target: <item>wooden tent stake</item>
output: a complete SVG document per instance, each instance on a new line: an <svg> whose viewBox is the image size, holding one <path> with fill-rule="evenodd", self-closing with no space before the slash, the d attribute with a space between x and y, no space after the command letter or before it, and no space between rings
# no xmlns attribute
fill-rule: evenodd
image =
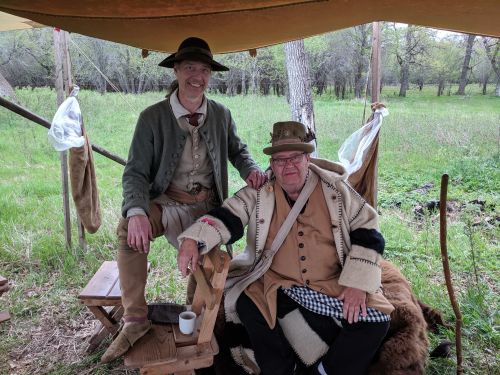
<svg viewBox="0 0 500 375"><path fill-rule="evenodd" d="M447 289L456 319L455 328L456 358L457 356L457 375L463 374L462 361L462 353L461 336L462 318L459 306L454 293L449 265L447 249L447 215L446 217L447 209L447 193L449 176L447 174L443 174L441 180L440 205L440 240L441 256Z"/></svg>

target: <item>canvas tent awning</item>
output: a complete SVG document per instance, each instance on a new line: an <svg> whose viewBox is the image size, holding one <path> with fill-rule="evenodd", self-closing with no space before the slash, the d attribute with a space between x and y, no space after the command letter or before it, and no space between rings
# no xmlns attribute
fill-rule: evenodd
<svg viewBox="0 0 500 375"><path fill-rule="evenodd" d="M215 53L233 52L275 44L374 21L390 21L415 24L455 31L500 37L500 0L280 0L108 0L82 0L78 1L58 0L0 0L0 11L50 26L58 27L65 30L150 50L173 52L185 37L193 35L207 39ZM5 22L0 15L0 25Z"/></svg>

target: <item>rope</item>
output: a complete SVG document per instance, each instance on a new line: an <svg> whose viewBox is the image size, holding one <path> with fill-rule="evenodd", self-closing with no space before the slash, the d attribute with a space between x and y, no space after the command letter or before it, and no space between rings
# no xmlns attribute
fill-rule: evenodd
<svg viewBox="0 0 500 375"><path fill-rule="evenodd" d="M124 100L128 105L132 111L137 112L137 110L131 103L127 98L111 80L96 66L90 58L73 40L74 39L70 39L70 40L72 44L88 61L110 85L117 93L119 93Z"/></svg>

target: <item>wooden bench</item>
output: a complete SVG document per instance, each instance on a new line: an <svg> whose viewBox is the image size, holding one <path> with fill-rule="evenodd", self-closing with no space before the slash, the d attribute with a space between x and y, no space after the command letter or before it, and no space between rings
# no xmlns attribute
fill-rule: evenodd
<svg viewBox="0 0 500 375"><path fill-rule="evenodd" d="M151 330L143 337L137 341L134 345L125 355L125 366L133 368L141 368L141 374L168 374L185 375L192 374L194 370L211 366L213 362L213 357L217 354L219 349L213 333L215 323L229 267L229 254L217 248L211 251L203 260L203 265L199 265L194 273L197 284L191 309L197 314L197 325L192 335L183 335L179 330L178 324L153 325Z"/></svg>
<svg viewBox="0 0 500 375"><path fill-rule="evenodd" d="M8 291L10 287L8 283L8 280L2 276L0 276L0 296L4 293ZM0 323L10 319L10 315L8 311L0 311Z"/></svg>
<svg viewBox="0 0 500 375"><path fill-rule="evenodd" d="M78 297L84 305L86 305L99 322L89 342L87 351L91 352L97 348L102 341L110 334L115 334L119 327L119 323L122 316L123 312L117 262L115 261L105 261L87 284Z"/></svg>
<svg viewBox="0 0 500 375"><path fill-rule="evenodd" d="M124 311L122 305L118 268L116 261L104 261L98 270L87 284L78 297L84 305L86 305L99 322L92 336L89 341L89 345L87 349L89 353L95 350L108 335L114 335L120 327L120 321ZM150 270L150 263L148 262L147 269Z"/></svg>

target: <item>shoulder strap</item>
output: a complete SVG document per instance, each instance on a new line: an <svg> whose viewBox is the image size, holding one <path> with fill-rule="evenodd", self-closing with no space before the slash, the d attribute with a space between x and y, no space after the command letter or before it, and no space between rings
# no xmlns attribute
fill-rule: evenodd
<svg viewBox="0 0 500 375"><path fill-rule="evenodd" d="M309 175L306 181L305 185L287 217L281 226L271 245L270 251L270 255L273 256L281 246L284 240L288 234L293 224L310 196L314 190L316 186L318 179L315 173L309 170Z"/></svg>

